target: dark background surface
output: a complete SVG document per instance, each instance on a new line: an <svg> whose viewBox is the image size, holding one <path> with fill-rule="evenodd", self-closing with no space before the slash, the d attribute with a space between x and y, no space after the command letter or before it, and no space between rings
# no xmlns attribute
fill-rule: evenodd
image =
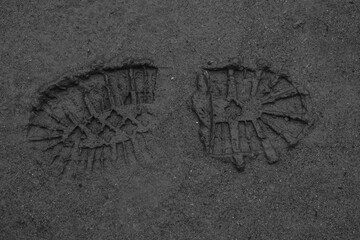
<svg viewBox="0 0 360 240"><path fill-rule="evenodd" d="M164 1L28 0L0 0L0 144L0 239L360 239L360 41L360 1L282 1L278 0L260 1L192 1L188 0ZM26 130L32 102L39 88L63 74L99 61L105 61L115 57L149 57L160 67L160 75L156 94L163 103L164 120L154 133L160 153L162 172L136 171L127 179L111 169L56 178L48 170L45 157L26 140ZM256 59L265 57L275 68L287 70L294 81L307 88L311 94L314 111L318 119L312 132L295 148L287 152L279 163L271 166L260 160L251 161L243 173L237 172L231 165L206 156L198 136L197 119L190 106L190 98L195 89L195 73L205 62L226 60L230 57L240 57L246 66L253 66Z"/></svg>

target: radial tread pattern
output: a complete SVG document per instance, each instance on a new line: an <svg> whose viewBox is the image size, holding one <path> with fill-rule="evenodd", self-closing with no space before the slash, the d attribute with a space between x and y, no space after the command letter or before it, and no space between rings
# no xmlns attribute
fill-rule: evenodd
<svg viewBox="0 0 360 240"><path fill-rule="evenodd" d="M204 67L197 77L197 90L193 97L193 108L199 119L200 129L200 137L205 147L207 153L216 158L229 158L241 172L245 167L245 158L253 158L261 154L265 156L269 163L276 163L279 159L279 150L284 147L294 146L301 139L313 122L308 104L308 92L292 82L287 74L271 69L268 62L261 60L257 61L255 70L241 65L240 60L235 58L209 67Z"/></svg>

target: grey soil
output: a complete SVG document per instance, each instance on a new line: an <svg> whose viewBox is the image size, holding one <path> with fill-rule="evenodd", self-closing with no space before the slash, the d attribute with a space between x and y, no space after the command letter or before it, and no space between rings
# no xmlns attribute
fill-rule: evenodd
<svg viewBox="0 0 360 240"><path fill-rule="evenodd" d="M261 0L225 1L155 0L151 1L83 0L0 0L0 239L253 239L360 239L360 1L303 1Z"/></svg>

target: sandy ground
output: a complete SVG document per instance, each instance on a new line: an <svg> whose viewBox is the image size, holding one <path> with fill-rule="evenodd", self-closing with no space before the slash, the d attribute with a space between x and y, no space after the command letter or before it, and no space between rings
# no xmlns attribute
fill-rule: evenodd
<svg viewBox="0 0 360 240"><path fill-rule="evenodd" d="M360 66L360 1L291 1L271 0L267 1L157 0L148 1L84 0L0 0L0 110L0 239L247 239L360 239ZM31 110L41 88L62 76L114 58L130 58L151 58L159 69L155 98L160 102L156 117L160 122L152 134L154 139L151 144L157 150L155 172L151 168L119 169L107 168L55 176L48 163L47 155L38 150L26 137ZM295 147L285 152L278 163L269 165L260 159L249 162L241 174L230 164L222 162L207 155L199 139L197 115L192 111L191 97L196 88L196 73L203 64L225 60L232 57L239 57L246 66L252 67L258 58L267 59L276 69L285 69L294 81L309 91L316 121L310 133Z"/></svg>

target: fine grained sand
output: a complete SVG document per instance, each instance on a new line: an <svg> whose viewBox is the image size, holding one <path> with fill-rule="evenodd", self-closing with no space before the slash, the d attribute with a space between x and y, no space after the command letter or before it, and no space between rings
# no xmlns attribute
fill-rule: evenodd
<svg viewBox="0 0 360 240"><path fill-rule="evenodd" d="M359 43L360 1L213 1L174 1L156 0L152 1L40 0L19 1L1 0L0 5L0 85L0 239L330 239L360 239L360 135L360 48ZM156 157L144 167L99 167L90 172L72 169L59 176L56 167L49 166L51 154L40 150L38 145L27 138L29 119L43 89L65 76L72 76L116 59L130 59L152 59L159 72L156 85L154 117L157 123L151 133L150 148L143 153L151 152ZM270 165L261 157L249 160L244 171L240 172L231 164L211 157L207 154L199 138L199 120L193 110L191 98L196 89L196 76L202 66L233 58L238 57L244 65L254 69L257 59L266 59L274 68L286 71L291 79L310 93L312 110L316 120L308 134L294 147L283 151L278 162Z"/></svg>

